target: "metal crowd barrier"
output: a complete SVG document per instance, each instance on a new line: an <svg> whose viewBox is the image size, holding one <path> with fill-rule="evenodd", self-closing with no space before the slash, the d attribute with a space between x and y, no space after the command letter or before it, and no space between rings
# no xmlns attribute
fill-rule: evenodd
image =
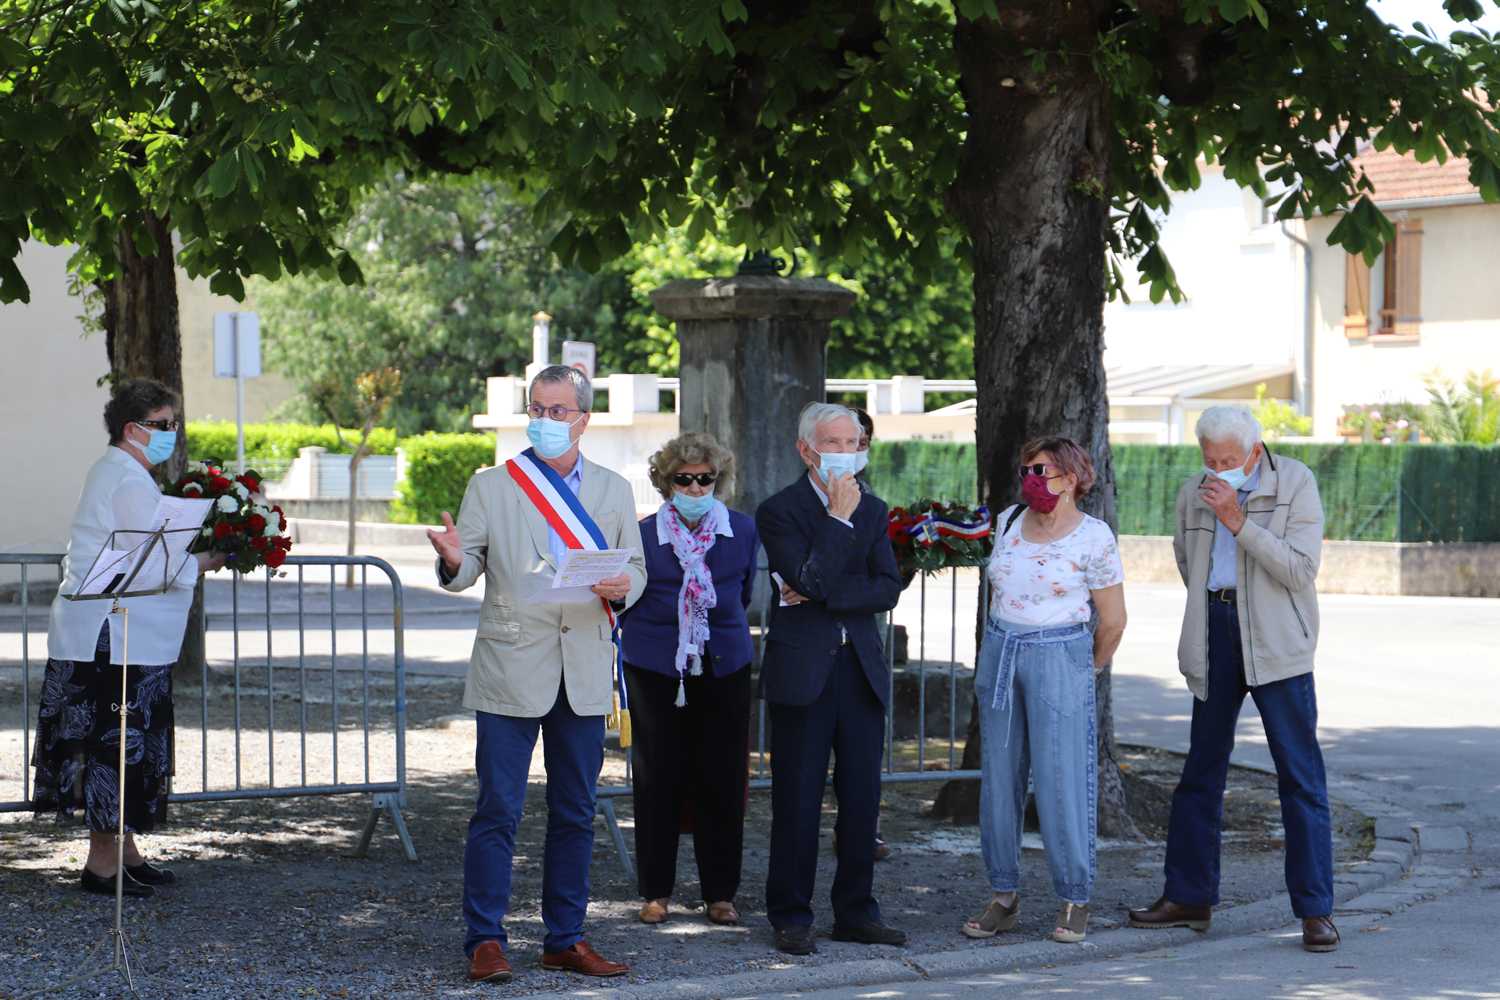
<svg viewBox="0 0 1500 1000"><path fill-rule="evenodd" d="M914 768L896 757L899 745L906 742L895 733L896 706L895 659L896 611L886 613L885 648L889 680L882 785L888 784L981 779L981 770L960 770L961 740L968 735L957 730L959 677L972 677L976 664L959 661L959 567L932 577L948 576L952 584L947 610L949 639L946 661L938 660L934 666L947 668L946 738L937 733L943 744L935 757L928 757L927 696L928 680L937 674L928 674L928 574L918 574L906 591L916 588L918 607L916 642L908 629L907 669L915 667L917 696ZM622 785L601 785L596 788L596 809L602 816L622 866L629 875L634 873L630 852L619 825L614 799L634 795L630 752L626 751L626 782ZM752 751L757 758L749 784L751 792L769 790L766 704L756 695L757 710ZM752 622L767 623L776 595L763 550L759 555L756 608L750 615ZM968 625L973 626L977 609L988 605L988 581L980 571L978 601L966 608ZM763 656L765 627L752 628L754 658L750 669L758 673Z"/></svg>
<svg viewBox="0 0 1500 1000"><path fill-rule="evenodd" d="M210 707L225 707L209 693L223 669L210 670L206 648L200 668L198 788L181 779L188 758L181 735L187 705L178 692L173 760L177 775L167 797L169 804L369 793L374 797L355 854L364 857L382 811L389 814L408 859L418 860L401 811L406 804L404 619L402 586L396 571L382 559L368 556L290 556L279 576L251 582L232 574L230 685L221 695L232 702L233 783L222 760L229 742L216 734L216 757L225 776L211 775ZM33 810L30 764L32 735L29 567L61 564L61 554L0 553L0 563L20 566L21 588L22 799L0 803L0 813ZM391 646L389 653L392 697L378 704L372 697L371 632L368 571L372 566L384 572L390 583ZM340 607L339 567L358 567L358 611ZM309 607L306 590L319 583L307 579L310 567L328 567L327 610ZM296 619L296 652L277 659L276 618ZM240 620L264 616L264 652L259 658L244 652L250 634ZM339 651L340 616L347 622L358 617L359 640L353 650ZM277 782L276 764L294 752L299 764L293 780ZM245 700L264 699L264 719L251 723L244 712ZM309 705L328 705L326 730L309 724ZM263 589L261 608L241 607L241 590ZM390 715L390 730L372 729L372 708ZM327 746L327 764L309 768L309 746L318 751ZM277 717L278 695L292 702L292 721ZM295 609L278 610L275 598L294 589ZM263 762L245 747L250 736L266 744ZM327 619L326 645L316 639L325 630L309 627L309 619ZM358 673L354 696L339 689L350 673ZM352 768L340 760L341 743L357 754ZM247 685L247 674L264 674L264 687ZM208 611L204 600L205 647L210 636ZM372 732L376 753L387 759L372 762ZM277 674L287 680L278 688Z"/></svg>

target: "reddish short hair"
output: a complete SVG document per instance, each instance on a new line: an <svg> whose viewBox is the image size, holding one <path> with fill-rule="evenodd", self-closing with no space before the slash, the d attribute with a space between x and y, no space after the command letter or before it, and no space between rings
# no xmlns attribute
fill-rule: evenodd
<svg viewBox="0 0 1500 1000"><path fill-rule="evenodd" d="M1061 474L1077 476L1077 492L1080 497L1091 488L1097 478L1089 454L1070 438L1059 436L1046 436L1027 442L1022 451L1022 464L1030 464L1035 456L1043 452L1049 452Z"/></svg>

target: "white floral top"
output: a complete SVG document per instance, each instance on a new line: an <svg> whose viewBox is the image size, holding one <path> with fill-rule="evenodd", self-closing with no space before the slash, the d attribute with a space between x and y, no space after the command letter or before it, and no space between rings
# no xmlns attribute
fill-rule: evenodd
<svg viewBox="0 0 1500 1000"><path fill-rule="evenodd" d="M1089 591L1107 588L1125 580L1116 537L1105 523L1086 514L1082 523L1069 534L1053 543L1032 543L1022 537L1022 518L1017 518L1003 538L997 540L987 570L992 589L991 614L1010 620L1041 626L1087 623L1091 615Z"/></svg>

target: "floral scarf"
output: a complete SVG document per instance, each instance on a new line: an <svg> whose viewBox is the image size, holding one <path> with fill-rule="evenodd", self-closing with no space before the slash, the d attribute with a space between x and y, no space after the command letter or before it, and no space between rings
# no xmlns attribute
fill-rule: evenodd
<svg viewBox="0 0 1500 1000"><path fill-rule="evenodd" d="M688 672L697 677L702 674L702 655L709 636L708 611L717 605L717 594L705 558L720 533L730 535L727 507L716 500L694 529L688 529L670 502L661 504L656 517L658 542L671 545L673 552L683 571L683 582L677 601L679 632L675 663L679 676L679 690L675 704L679 707L686 706L684 677Z"/></svg>

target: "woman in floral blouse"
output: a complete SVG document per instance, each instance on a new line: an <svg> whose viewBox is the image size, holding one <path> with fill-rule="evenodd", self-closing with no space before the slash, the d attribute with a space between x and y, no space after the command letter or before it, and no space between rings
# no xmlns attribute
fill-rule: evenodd
<svg viewBox="0 0 1500 1000"><path fill-rule="evenodd" d="M1071 944L1085 939L1095 869L1096 785L1095 676L1109 661L1118 646L1126 624L1122 568L1116 539L1107 524L1078 510L1078 500L1095 482L1089 454L1067 437L1045 437L1026 444L1020 471L1023 504L1001 513L987 574L992 594L987 628L978 659L976 681L984 749L981 800L981 842L993 897L986 909L963 926L965 935L984 939L1011 928L1019 917L1019 862L1028 773L1032 774L1042 837L1055 891L1062 903L1052 937Z"/></svg>

